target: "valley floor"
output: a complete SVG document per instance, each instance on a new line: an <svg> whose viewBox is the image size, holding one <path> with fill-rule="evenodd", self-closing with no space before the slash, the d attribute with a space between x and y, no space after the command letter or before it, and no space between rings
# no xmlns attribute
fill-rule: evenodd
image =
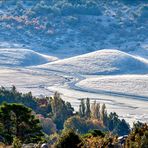
<svg viewBox="0 0 148 148"><path fill-rule="evenodd" d="M25 92L32 91L33 95L41 97L44 95L48 96L53 95L54 92L57 91L61 93L63 99L70 102L75 108L77 110L81 98L85 98L90 97L91 101L96 100L101 103L106 103L109 112L117 112L121 118L125 118L129 122L132 124L133 121L139 120L144 122L148 122L148 81L148 75L134 75L112 76L88 76L90 77L80 75L72 74L51 70L45 70L33 68L17 68L13 69L7 68L2 68L0 71L0 83L2 86L9 87L12 85L15 85L19 91Z"/></svg>
<svg viewBox="0 0 148 148"><path fill-rule="evenodd" d="M113 49L107 49L101 50L94 52L65 59L59 59L55 57L50 56L37 53L30 50L17 48L15 49L4 48L0 50L0 85L6 87L10 87L14 84L18 90L22 92L27 92L31 91L33 95L41 97L44 96L51 96L56 91L60 92L63 99L70 102L77 110L80 100L80 99L89 97L91 101L96 100L101 103L106 103L108 110L112 112L117 112L121 118L124 118L131 123L138 120L144 122L148 122L148 61L146 57L142 56L137 56L139 52L134 54L135 53L128 53ZM146 55L147 55L148 51L145 50Z"/></svg>

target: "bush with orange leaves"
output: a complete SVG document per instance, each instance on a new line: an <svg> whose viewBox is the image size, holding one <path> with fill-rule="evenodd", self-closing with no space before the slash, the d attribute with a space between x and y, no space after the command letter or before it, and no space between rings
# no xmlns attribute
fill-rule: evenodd
<svg viewBox="0 0 148 148"><path fill-rule="evenodd" d="M139 122L135 123L134 122L133 128L132 130L128 136L128 137L126 141L125 148L131 147L138 148L148 148L148 124Z"/></svg>
<svg viewBox="0 0 148 148"><path fill-rule="evenodd" d="M69 118L65 121L64 125L64 129L72 129L78 133L83 134L87 133L89 130L96 129L101 129L101 131L104 127L103 128L103 124L100 120L94 119L90 119L80 118L80 116L73 116Z"/></svg>
<svg viewBox="0 0 148 148"><path fill-rule="evenodd" d="M105 134L100 131L96 130L92 131L90 131L90 132L82 136L83 142L83 144L82 148L100 148L113 147L118 146L118 141L117 136L115 136L110 133ZM99 134L96 134L97 133Z"/></svg>

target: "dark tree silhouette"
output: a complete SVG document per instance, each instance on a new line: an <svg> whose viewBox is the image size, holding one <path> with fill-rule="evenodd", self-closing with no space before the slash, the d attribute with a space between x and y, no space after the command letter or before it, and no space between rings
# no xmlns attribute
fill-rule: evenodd
<svg viewBox="0 0 148 148"><path fill-rule="evenodd" d="M3 127L3 129L0 134L1 135L4 137L6 143L11 144L14 137L16 137L20 139L23 143L27 143L40 141L43 135L42 131L41 133L41 128L39 124L39 120L34 117L36 116L32 115L32 110L20 104L10 104L4 103L4 104L0 106L0 120L1 124Z"/></svg>

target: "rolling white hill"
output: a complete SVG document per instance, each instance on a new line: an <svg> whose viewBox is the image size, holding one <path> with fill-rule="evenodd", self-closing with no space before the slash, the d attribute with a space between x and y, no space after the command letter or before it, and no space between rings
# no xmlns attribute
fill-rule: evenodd
<svg viewBox="0 0 148 148"><path fill-rule="evenodd" d="M143 96L147 96L147 102L148 100L148 75L119 75L115 76L104 76L102 77L96 76L92 78L88 78L84 80L83 80L75 85L83 89L93 91L95 92L100 91L108 92L113 93L125 95Z"/></svg>
<svg viewBox="0 0 148 148"><path fill-rule="evenodd" d="M37 65L43 64L53 61L57 60L57 58L49 56L47 56L43 55L31 50L27 49L11 48L0 48L0 67L18 67L22 66L23 67Z"/></svg>
<svg viewBox="0 0 148 148"><path fill-rule="evenodd" d="M52 70L74 73L86 74L91 75L100 75L119 74L143 74L148 72L148 63L145 62L136 57L121 51L113 49L103 49L105 50L101 50L86 54L70 58L62 60L60 60L43 65L39 66L40 68L47 69L52 69Z"/></svg>

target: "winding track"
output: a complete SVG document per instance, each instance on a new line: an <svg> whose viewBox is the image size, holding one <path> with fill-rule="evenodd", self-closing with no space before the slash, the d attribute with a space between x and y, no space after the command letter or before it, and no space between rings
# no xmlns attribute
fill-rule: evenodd
<svg viewBox="0 0 148 148"><path fill-rule="evenodd" d="M148 97L144 96L130 94L126 94L121 92L122 93L110 91L101 90L89 89L88 89L77 86L75 85L86 78L85 77L79 74L73 73L69 73L71 74L67 75L71 77L74 78L75 81L69 82L68 81L69 88L77 91L85 92L90 93L94 93L99 95L99 94L101 95L112 96L124 98L136 99L139 100L148 101ZM62 73L62 75L66 75L68 74L63 72ZM51 70L54 72L62 72L60 71L59 71Z"/></svg>

